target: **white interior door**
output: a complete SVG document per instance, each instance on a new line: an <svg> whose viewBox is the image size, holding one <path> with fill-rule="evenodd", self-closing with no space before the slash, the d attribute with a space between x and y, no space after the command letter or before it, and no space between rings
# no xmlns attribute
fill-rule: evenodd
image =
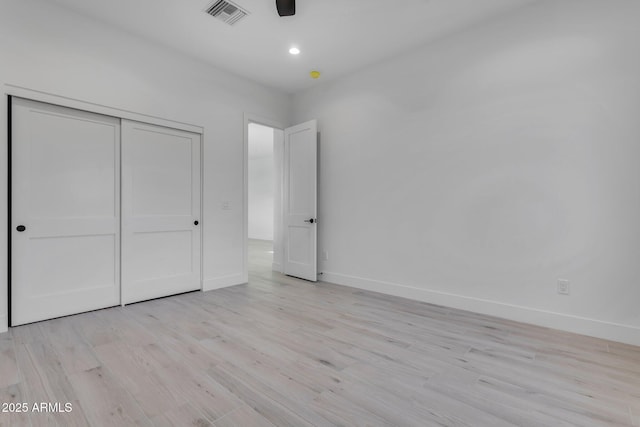
<svg viewBox="0 0 640 427"><path fill-rule="evenodd" d="M196 134L122 119L122 303L126 304L194 290L201 289L201 186L200 170L201 138Z"/></svg>
<svg viewBox="0 0 640 427"><path fill-rule="evenodd" d="M313 120L285 129L284 164L284 268L285 274L317 282L317 122Z"/></svg>
<svg viewBox="0 0 640 427"><path fill-rule="evenodd" d="M119 119L12 97L12 135L11 292L11 320L12 326L117 305L120 301L119 189L120 125Z"/></svg>

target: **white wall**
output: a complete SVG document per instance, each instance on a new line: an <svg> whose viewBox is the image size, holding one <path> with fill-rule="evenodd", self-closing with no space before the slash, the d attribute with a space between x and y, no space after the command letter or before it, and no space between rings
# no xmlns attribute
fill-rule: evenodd
<svg viewBox="0 0 640 427"><path fill-rule="evenodd" d="M243 112L250 112L284 123L289 123L290 103L289 96L222 71L182 55L43 1L29 0L0 0L0 86L11 84L112 107L197 125L204 127L204 193L203 208L204 276L206 289L242 282L243 262ZM6 328L7 302L6 227L0 227L0 332ZM4 99L0 104L0 145L7 147L7 103ZM0 200L6 204L6 174L0 174ZM0 207L0 223L7 224L7 209ZM6 148L0 154L2 169L7 170ZM229 210L220 209L224 200L229 202Z"/></svg>
<svg viewBox="0 0 640 427"><path fill-rule="evenodd" d="M248 127L248 233L249 239L274 240L274 212L275 194L274 129L251 122Z"/></svg>
<svg viewBox="0 0 640 427"><path fill-rule="evenodd" d="M607 338L640 344L640 35L640 2L621 0L545 0L338 80L294 96L294 123L317 117L321 130L321 160L319 234L321 249L329 252L329 260L320 264L326 280ZM556 293L557 278L571 279L571 296L561 296Z"/></svg>

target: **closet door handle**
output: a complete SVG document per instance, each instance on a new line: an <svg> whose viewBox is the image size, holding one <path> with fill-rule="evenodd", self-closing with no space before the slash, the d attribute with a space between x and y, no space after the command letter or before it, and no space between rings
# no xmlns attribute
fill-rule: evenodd
<svg viewBox="0 0 640 427"><path fill-rule="evenodd" d="M194 222L194 226L195 224L197 226L199 223L198 219L197 221L196 219Z"/></svg>
<svg viewBox="0 0 640 427"><path fill-rule="evenodd" d="M16 230L19 232L23 232L27 229L26 228L24 225L20 225L16 227Z"/></svg>

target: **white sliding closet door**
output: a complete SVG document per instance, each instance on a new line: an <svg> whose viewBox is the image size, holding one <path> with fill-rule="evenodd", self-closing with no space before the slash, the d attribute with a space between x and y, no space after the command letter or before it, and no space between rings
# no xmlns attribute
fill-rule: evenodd
<svg viewBox="0 0 640 427"><path fill-rule="evenodd" d="M119 195L120 119L16 98L12 98L12 169L11 268L11 320L13 326L120 304L120 252Z"/></svg>
<svg viewBox="0 0 640 427"><path fill-rule="evenodd" d="M126 304L193 290L201 289L201 236L200 229L201 195L200 160L201 150L200 135L122 119L122 303Z"/></svg>

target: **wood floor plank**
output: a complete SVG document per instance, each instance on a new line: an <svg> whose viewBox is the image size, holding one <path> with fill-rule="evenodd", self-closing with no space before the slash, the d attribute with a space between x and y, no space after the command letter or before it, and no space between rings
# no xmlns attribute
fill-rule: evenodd
<svg viewBox="0 0 640 427"><path fill-rule="evenodd" d="M529 409L532 419L537 420L540 425L548 425L548 420L552 420L559 425L586 426L621 426L630 425L628 415L621 413L614 418L602 413L595 411L588 405L576 405L565 400L552 397L538 390L511 384L494 378L482 377L479 381L479 391L488 396L493 396L496 400L505 402L514 408Z"/></svg>
<svg viewBox="0 0 640 427"><path fill-rule="evenodd" d="M356 405L333 392L326 391L321 394L309 404L311 408L334 425L343 427L360 426L377 426L392 427L396 425L376 415L360 405ZM430 425L426 421L425 426Z"/></svg>
<svg viewBox="0 0 640 427"><path fill-rule="evenodd" d="M12 347L0 352L0 388L5 388L18 383L19 381L19 375L15 352Z"/></svg>
<svg viewBox="0 0 640 427"><path fill-rule="evenodd" d="M341 399L347 402L352 406L358 407L384 420L386 424L398 426L415 426L448 425L461 424L455 422L455 415L431 413L427 410L421 411L411 402L402 397L353 378L342 381L333 388L323 392L321 396L336 394L329 399Z"/></svg>
<svg viewBox="0 0 640 427"><path fill-rule="evenodd" d="M47 338L42 331L42 322L37 322L39 323L34 323L15 327L10 329L11 337L16 346L20 344L25 344L33 342L39 342L46 341Z"/></svg>
<svg viewBox="0 0 640 427"><path fill-rule="evenodd" d="M34 403L51 401L50 392L48 392L48 379L39 371L42 369L48 369L47 365L40 367L37 360L33 360L24 344L18 344L16 347L17 358L19 361L21 376L21 385L24 391L21 396L30 407ZM30 417L34 426L45 425L58 425L53 414L43 414Z"/></svg>
<svg viewBox="0 0 640 427"><path fill-rule="evenodd" d="M193 370L186 366L178 364L168 367L163 367L154 373L160 383L164 385L173 395L176 400L182 399L194 407L208 419L214 421L224 416L234 410L242 406L242 401L236 396L204 372L197 370Z"/></svg>
<svg viewBox="0 0 640 427"><path fill-rule="evenodd" d="M123 342L115 341L95 347L95 351L103 366L107 368L113 376L133 397L146 416L152 417L167 411L171 408L176 408L185 403L185 399L180 396L176 397L154 373L164 366L146 350L151 344L138 346Z"/></svg>
<svg viewBox="0 0 640 427"><path fill-rule="evenodd" d="M479 383L483 378L479 378L475 372L464 370L454 370L430 378L425 387L459 401L518 426L525 427L551 426L566 427L574 425L559 418L550 416L540 411L527 399L519 399L512 396L506 398L501 395L488 392L486 388L481 387Z"/></svg>
<svg viewBox="0 0 640 427"><path fill-rule="evenodd" d="M92 346L95 346L119 340L119 331L111 325L105 317L99 314L103 310L80 314L73 317L72 327Z"/></svg>
<svg viewBox="0 0 640 427"><path fill-rule="evenodd" d="M628 411L624 402L599 400L582 387L581 382L569 377L564 377L556 373L551 374L543 369L538 368L532 363L525 364L513 359L488 354L478 351L471 351L467 356L471 367L481 373L490 372L493 377L518 387L534 400L539 399L546 403L556 402L553 406L572 412L576 412L590 418L604 422L615 423L628 423ZM582 375L589 375L588 371Z"/></svg>
<svg viewBox="0 0 640 427"><path fill-rule="evenodd" d="M225 366L220 365L212 368L207 372L211 377L221 384L246 404L273 424L280 427L312 426L313 425L289 409L284 405L275 400L276 396L272 394L269 388L260 384L256 380L249 377L236 367L231 365Z"/></svg>
<svg viewBox="0 0 640 427"><path fill-rule="evenodd" d="M317 426L327 426L331 425L326 419L308 408L308 402L319 394L316 390L294 381L283 372L278 372L278 366L271 364L264 366L259 361L251 365L239 367L229 363L210 369L209 373L212 377L227 380L231 374L235 379L268 396L274 402L280 405L312 425Z"/></svg>
<svg viewBox="0 0 640 427"><path fill-rule="evenodd" d="M208 419L191 405L187 403L174 409L168 410L152 418L151 421L155 427L213 427L214 425L212 421Z"/></svg>
<svg viewBox="0 0 640 427"><path fill-rule="evenodd" d="M215 422L215 427L244 427L248 426L255 427L275 427L274 425L247 405L244 405L228 414Z"/></svg>
<svg viewBox="0 0 640 427"><path fill-rule="evenodd" d="M631 420L632 425L635 426L640 426L640 404L631 404L629 408L629 412Z"/></svg>
<svg viewBox="0 0 640 427"><path fill-rule="evenodd" d="M81 405L91 426L123 426L127 425L136 426L151 426L151 423L132 396L110 373L101 366L90 370L72 374L69 379L81 397Z"/></svg>
<svg viewBox="0 0 640 427"><path fill-rule="evenodd" d="M84 413L79 404L78 394L73 388L68 375L64 370L58 356L50 342L46 341L33 341L28 343L17 345L16 350L19 367L23 381L24 397L29 406L52 403L62 405L71 404L72 408L71 412L43 411L30 411L30 419L33 425L47 425L84 426L87 422Z"/></svg>
<svg viewBox="0 0 640 427"><path fill-rule="evenodd" d="M27 406L28 411L24 412L22 406L23 403L28 403L26 397L25 397L20 385L16 384L0 389L0 403L5 404L20 404L21 408L19 411L7 409L7 412L0 412L0 427L26 427L31 425L29 417L30 405Z"/></svg>
<svg viewBox="0 0 640 427"><path fill-rule="evenodd" d="M69 374L83 371L98 367L100 363L91 347L73 325L74 321L67 317L44 322L39 324L44 335L56 338L49 341L57 354L64 370Z"/></svg>
<svg viewBox="0 0 640 427"><path fill-rule="evenodd" d="M0 352L3 352L7 350L13 350L14 348L14 342L15 340L12 334L6 333L2 334L0 334Z"/></svg>

